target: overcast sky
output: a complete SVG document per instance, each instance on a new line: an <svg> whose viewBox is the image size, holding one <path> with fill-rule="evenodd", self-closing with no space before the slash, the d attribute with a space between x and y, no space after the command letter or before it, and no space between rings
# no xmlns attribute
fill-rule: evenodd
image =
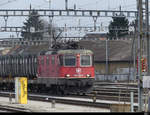
<svg viewBox="0 0 150 115"><path fill-rule="evenodd" d="M136 8L136 0L68 0L68 6L71 8L73 8L73 5L76 4L77 6L77 8L86 9L119 9L117 8L121 5L123 9L128 10L132 10ZM49 6L48 1L50 0L0 0L0 5L1 9L5 8L9 9L7 8L29 8L29 5L32 4L32 7L35 8L49 8ZM51 5L52 9L64 9L65 7L65 0L51 0Z"/></svg>
<svg viewBox="0 0 150 115"><path fill-rule="evenodd" d="M122 10L136 10L136 0L68 0L68 8L73 8L74 4L76 4L76 8L79 9L89 9L106 10L118 10L120 5L122 8ZM0 0L0 9L29 9L31 3L33 9L48 9L49 7L49 0ZM93 26L93 21L92 17L90 18L82 18L76 17L78 18L59 17L54 17L54 19L53 21L55 25L60 26L64 26L64 24L67 24L67 26L78 26L79 24L79 19L80 21L80 25ZM23 24L23 20L24 22L26 17L9 17L8 20L8 26L22 26ZM65 9L65 0L51 0L51 9ZM101 18L101 17L97 19L97 25L103 24L101 25L106 26L110 23L111 18ZM4 18L2 17L0 17L0 27L4 26ZM0 33L0 38L5 35L5 36L9 36L11 34L15 34L13 33ZM48 20L48 18L43 18L46 20Z"/></svg>

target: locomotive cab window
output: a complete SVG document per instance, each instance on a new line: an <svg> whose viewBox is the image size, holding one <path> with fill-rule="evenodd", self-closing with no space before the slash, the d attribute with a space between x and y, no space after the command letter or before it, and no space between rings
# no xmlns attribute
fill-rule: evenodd
<svg viewBox="0 0 150 115"><path fill-rule="evenodd" d="M76 57L73 55L65 55L64 58L64 66L75 66L76 64Z"/></svg>
<svg viewBox="0 0 150 115"><path fill-rule="evenodd" d="M91 56L89 55L81 55L81 57L80 62L81 66L91 66L92 65L91 62Z"/></svg>

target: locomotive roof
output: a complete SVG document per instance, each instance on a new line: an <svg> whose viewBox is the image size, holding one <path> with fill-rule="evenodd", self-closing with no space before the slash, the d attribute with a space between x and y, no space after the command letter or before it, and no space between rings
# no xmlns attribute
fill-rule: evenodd
<svg viewBox="0 0 150 115"><path fill-rule="evenodd" d="M81 49L79 50L60 50L56 53L61 54L78 54L76 53L85 54L92 54L94 53L90 50Z"/></svg>

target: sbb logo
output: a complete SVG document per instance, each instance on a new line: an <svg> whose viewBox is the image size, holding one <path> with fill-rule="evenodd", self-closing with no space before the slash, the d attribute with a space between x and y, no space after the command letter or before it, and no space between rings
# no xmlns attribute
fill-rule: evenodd
<svg viewBox="0 0 150 115"><path fill-rule="evenodd" d="M81 73L81 68L76 68L76 73Z"/></svg>

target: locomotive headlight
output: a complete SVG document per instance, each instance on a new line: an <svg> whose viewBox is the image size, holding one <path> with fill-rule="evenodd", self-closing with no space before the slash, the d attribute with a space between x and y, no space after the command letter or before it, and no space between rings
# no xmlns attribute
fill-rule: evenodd
<svg viewBox="0 0 150 115"><path fill-rule="evenodd" d="M91 77L91 75L89 74L85 75L88 77Z"/></svg>
<svg viewBox="0 0 150 115"><path fill-rule="evenodd" d="M67 73L66 77L70 77L69 73L68 75Z"/></svg>

